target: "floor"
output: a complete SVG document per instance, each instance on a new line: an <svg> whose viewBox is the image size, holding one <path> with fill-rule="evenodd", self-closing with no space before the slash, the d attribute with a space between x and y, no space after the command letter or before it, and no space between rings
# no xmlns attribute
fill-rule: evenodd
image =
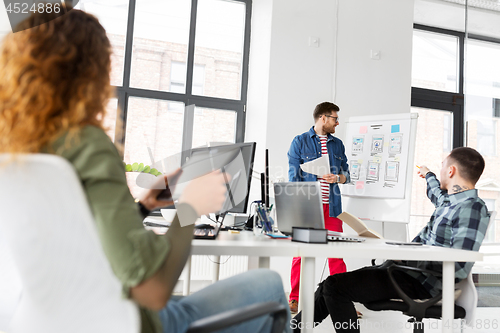
<svg viewBox="0 0 500 333"><path fill-rule="evenodd" d="M500 307L500 286L478 286L480 287L476 287L476 288L478 295L478 307Z"/></svg>
<svg viewBox="0 0 500 333"><path fill-rule="evenodd" d="M398 312L393 311L375 312L368 310L361 305L357 303L356 308L363 313L363 317L360 321L361 329L361 333L411 333L412 329L407 317ZM475 323L475 327L465 327L463 332L468 333L496 333L500 331L500 307L481 307L477 309ZM435 320L424 320L424 328L426 333L434 333L441 332L441 321ZM314 333L330 333L335 332L329 316L327 319L314 329ZM5 333L7 322L2 322L2 318L0 315L0 333ZM461 332L459 328L460 322L456 319L453 324L457 326L454 332Z"/></svg>
<svg viewBox="0 0 500 333"><path fill-rule="evenodd" d="M411 324L407 322L408 317L403 315L399 312L392 311L376 312L368 310L361 305L357 304L356 308L363 313L363 317L360 321L361 333L411 333L412 329ZM475 327L465 327L463 332L468 333L496 333L500 331L500 307L489 307L485 308L477 308L475 323ZM424 320L424 331L427 333L435 333L442 331L441 321L437 320ZM313 330L316 333L335 332L329 317ZM452 330L455 332L461 332L459 326L461 321L455 320L453 324L456 329Z"/></svg>

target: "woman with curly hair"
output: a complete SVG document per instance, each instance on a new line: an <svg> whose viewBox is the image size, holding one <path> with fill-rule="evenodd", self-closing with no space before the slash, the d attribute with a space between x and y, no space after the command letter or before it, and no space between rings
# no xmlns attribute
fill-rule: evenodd
<svg viewBox="0 0 500 333"><path fill-rule="evenodd" d="M0 53L0 153L8 153L14 156L24 153L45 153L60 155L72 164L80 180L94 217L101 244L114 273L122 284L125 296L132 298L140 307L142 332L184 332L193 321L227 310L263 301L277 301L287 305L280 276L268 270L254 270L216 283L196 293L181 299L171 298L172 292L190 251L194 222L198 216L218 211L224 202L226 189L223 174L214 172L191 182L184 190L177 205L178 212L189 226L181 227L177 216L166 235L157 235L143 228L142 221L148 210L169 204L156 199L161 190L147 190L141 195L138 208L127 186L123 163L116 148L104 132L102 123L105 113L105 106L114 91L110 84L111 46L104 29L95 17L79 10L72 9L58 13L36 13L21 23L16 32L5 36ZM260 318L230 328L235 332L255 332L268 331L271 324L267 318Z"/></svg>

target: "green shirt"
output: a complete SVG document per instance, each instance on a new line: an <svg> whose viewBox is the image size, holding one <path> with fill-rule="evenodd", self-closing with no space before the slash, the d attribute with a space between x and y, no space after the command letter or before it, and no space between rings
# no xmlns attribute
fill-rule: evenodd
<svg viewBox="0 0 500 333"><path fill-rule="evenodd" d="M111 140L101 129L91 126L85 126L78 135L67 144L65 134L52 145L52 149L46 149L45 152L54 153L68 160L75 168L82 185L95 219L96 225L103 249L115 274L122 283L124 295L128 298L130 287L136 286L156 273L165 260L170 248L170 244L167 237L159 236L150 231L145 230L139 210L128 188L123 163L117 150ZM142 333L150 333L161 332L161 324L156 311L140 308Z"/></svg>

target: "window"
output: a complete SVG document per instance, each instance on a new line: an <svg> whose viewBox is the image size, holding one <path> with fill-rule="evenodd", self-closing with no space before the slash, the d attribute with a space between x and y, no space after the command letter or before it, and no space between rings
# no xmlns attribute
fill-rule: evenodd
<svg viewBox="0 0 500 333"><path fill-rule="evenodd" d="M236 139L235 135L236 133L236 112L232 111L211 109L212 108L201 108L195 107L194 127L193 144L194 147L203 145L214 142L230 142L234 143Z"/></svg>
<svg viewBox="0 0 500 333"><path fill-rule="evenodd" d="M476 134L476 142L473 142L474 140L472 136L468 136L469 138L469 145L474 147L484 156L488 155L491 156L496 155L496 135L497 121L490 118L484 118L482 119L468 120L468 130L474 131Z"/></svg>
<svg viewBox="0 0 500 333"><path fill-rule="evenodd" d="M415 112L419 114L417 125L417 129L415 149L415 162L420 165L425 165L438 174L441 167L441 161L451 152L452 140L450 133L453 129L452 120L452 113L448 111L437 110L428 108L422 108L412 107L411 112ZM412 175L413 179L412 184L411 211L409 230L412 237L416 235L429 221L435 207L426 197L426 182L422 179L414 172ZM429 147L443 147L443 149L433 149Z"/></svg>
<svg viewBox="0 0 500 333"><path fill-rule="evenodd" d="M496 118L500 117L500 99L494 98L493 101L493 108L492 106L493 112L493 117L497 117Z"/></svg>
<svg viewBox="0 0 500 333"><path fill-rule="evenodd" d="M106 108L106 114L104 120L104 125L106 132L110 138L114 141L115 141L116 133L116 122L118 111L118 100L115 98L111 98Z"/></svg>
<svg viewBox="0 0 500 333"><path fill-rule="evenodd" d="M129 9L129 1L127 0L106 1L98 0L88 0L84 1L79 1L75 8L85 11L97 17L106 30L112 46L112 61L111 84L117 86L121 86L123 83L124 65L125 53L125 44L127 29L127 21Z"/></svg>
<svg viewBox="0 0 500 333"><path fill-rule="evenodd" d="M491 156L497 155L496 149L497 143L496 135L497 129L498 105L497 100L500 96L500 66L497 59L500 57L500 41L494 42L478 40L468 40L467 49L467 68L465 85L467 94L466 99L467 145L476 148L481 154Z"/></svg>
<svg viewBox="0 0 500 333"><path fill-rule="evenodd" d="M498 166L500 162L500 157L497 151L499 145L498 130L499 118L497 101L500 97L500 65L497 60L500 55L500 40L489 37L473 36L476 37L467 41L467 56L465 82L465 93L466 145L476 149L485 157L486 166L481 178L476 186L479 191L479 195L486 203L489 210L499 210L500 206L497 206L500 193L500 176L498 172ZM490 221L489 230L485 238L485 242L500 242L500 234L498 234L500 227L499 220Z"/></svg>
<svg viewBox="0 0 500 333"><path fill-rule="evenodd" d="M242 142L244 137L245 111L247 92L251 7L251 0L117 0L113 1L97 0L81 0L77 6L97 16L107 31L113 47L112 84L116 86L117 98L110 102L105 122L109 134L116 142L124 144L124 162L129 163L139 162L150 166L152 161L159 161L193 147L213 142ZM140 189L135 182L136 174L127 174L129 186L135 196Z"/></svg>
<svg viewBox="0 0 500 333"><path fill-rule="evenodd" d="M206 73L206 80L210 82L205 91L195 91L195 82L193 79L193 94L198 95L232 99L240 99L241 93L241 85L245 24L245 4L240 2L213 0L203 0L198 3L199 8L197 18L195 52L195 64L210 66L211 70Z"/></svg>
<svg viewBox="0 0 500 333"><path fill-rule="evenodd" d="M136 7L134 21L132 58L130 84L131 87L143 89L175 92L184 94L186 89L173 91L169 81L172 75L172 71L182 69L180 73L175 74L182 78L184 83L186 79L188 55L188 48L190 33L192 0L141 0L136 2ZM182 65L174 70L173 63Z"/></svg>
<svg viewBox="0 0 500 333"><path fill-rule="evenodd" d="M131 164L135 162L150 166L180 152L182 148L183 129L184 117L184 104L181 102L172 102L146 98L130 97L126 122L127 122L125 137L124 152L124 161ZM138 173L128 173L127 178L132 193L135 197L140 193L141 189L135 182ZM182 112L168 112L171 106ZM170 169L174 169L180 165L175 165Z"/></svg>
<svg viewBox="0 0 500 333"><path fill-rule="evenodd" d="M171 64L170 85L170 91L177 93L184 93L186 85L186 64L181 62L177 62L173 61ZM205 66L201 65L195 65L193 73L193 94L197 94L199 95L203 94L204 80L204 76ZM170 111L182 112L184 111L177 108L179 104L173 103L170 106Z"/></svg>
<svg viewBox="0 0 500 333"><path fill-rule="evenodd" d="M486 166L482 176L476 186L482 199L486 201L490 210L499 210L496 206L500 193L500 176L497 171L500 164L500 157L497 152L500 109L500 65L497 61L500 57L500 39L489 36L471 35L466 36L463 32L414 24L412 83L412 111L419 113L415 161L432 167L435 172L440 170L442 160L453 147L468 146L476 149L485 157ZM419 179L415 177L413 181L410 229L416 233L428 220L433 209L423 204L425 192ZM500 236L496 237L496 230L500 230L497 221L493 221L494 226L490 227L486 241L500 242ZM438 152L427 147L442 147ZM425 149L417 143L427 143Z"/></svg>
<svg viewBox="0 0 500 333"><path fill-rule="evenodd" d="M443 152L448 153L451 151L452 141L452 115L449 113L442 113L443 121Z"/></svg>
<svg viewBox="0 0 500 333"><path fill-rule="evenodd" d="M420 30L415 30L413 36L412 82L413 87L425 88L429 89L452 92L458 92L458 67L457 65L458 59L457 55L459 51L458 46L458 37Z"/></svg>

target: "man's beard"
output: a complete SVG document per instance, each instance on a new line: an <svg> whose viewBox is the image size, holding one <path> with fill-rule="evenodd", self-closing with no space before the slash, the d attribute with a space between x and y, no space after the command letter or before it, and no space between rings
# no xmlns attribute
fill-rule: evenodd
<svg viewBox="0 0 500 333"><path fill-rule="evenodd" d="M325 127L324 125L323 130L326 132L330 134L334 134L335 132L335 127L333 126L329 127Z"/></svg>

